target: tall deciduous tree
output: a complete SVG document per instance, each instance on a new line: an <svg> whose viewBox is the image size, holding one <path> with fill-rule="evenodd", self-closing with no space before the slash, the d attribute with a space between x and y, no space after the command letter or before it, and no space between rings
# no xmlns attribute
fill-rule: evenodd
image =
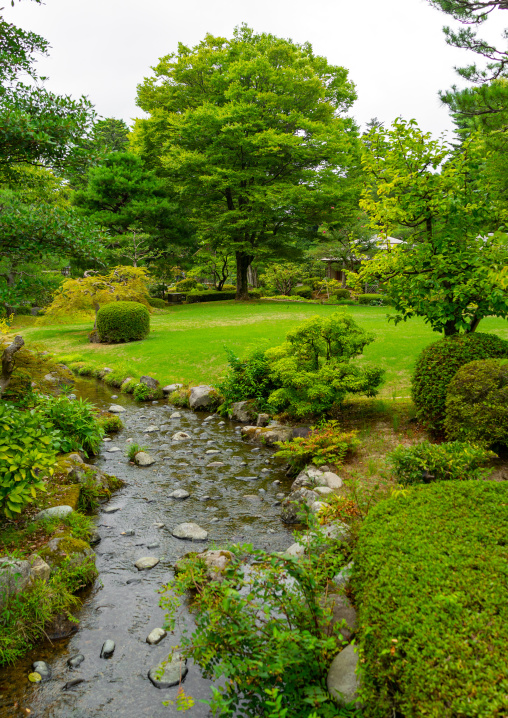
<svg viewBox="0 0 508 718"><path fill-rule="evenodd" d="M493 270L504 266L508 259L507 236L497 231L503 216L491 193L488 180L484 172L483 146L473 138L465 142L459 150L454 151L446 144L421 131L414 120L407 123L398 119L390 129L376 128L368 136L363 160L367 183L361 205L370 216L372 228L381 235L389 235L402 225L413 232L403 244L392 250L381 252L365 264L361 274L364 282L382 281L394 300L399 319L405 320L413 316L423 316L435 331L444 331L445 335L475 331L482 317L490 315L508 316L508 293L500 287Z"/></svg>
<svg viewBox="0 0 508 718"><path fill-rule="evenodd" d="M180 44L177 53L162 58L154 69L155 75L145 80L138 88L138 105L151 116L136 122L132 145L150 162L173 181L182 203L188 207L201 243L213 249L231 249L235 252L237 269L237 299L248 299L247 270L254 257L279 257L296 237L327 218L330 207L339 203L357 130L352 120L344 117L356 96L346 70L314 54L309 44L302 45L266 34L256 34L245 25L236 29L232 40L209 35L193 49Z"/></svg>

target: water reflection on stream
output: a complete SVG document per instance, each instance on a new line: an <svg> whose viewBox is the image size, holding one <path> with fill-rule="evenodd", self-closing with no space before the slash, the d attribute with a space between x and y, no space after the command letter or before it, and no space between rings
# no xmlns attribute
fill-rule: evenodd
<svg viewBox="0 0 508 718"><path fill-rule="evenodd" d="M215 417L206 423L207 414L178 409L164 403L136 405L129 396L120 395L114 402L124 405L128 411L121 415L126 428L105 445L97 463L101 468L122 478L127 484L105 506L117 506L121 509L111 515L100 511L95 519L102 541L96 548L99 577L79 613L79 630L72 638L53 644L41 644L16 665L0 670L0 717L29 715L33 718L159 718L177 715L176 706L164 707L161 701L176 698L177 688L158 690L147 679L148 670L166 657L171 646L178 643L178 635L169 635L157 646L148 645L145 638L153 628L163 626L163 612L158 606L160 586L173 576L172 566L177 558L186 552L229 541L252 542L257 549L281 550L292 544L292 532L280 522L280 507L275 505L277 492L288 492L290 481L284 476L283 465L272 457L272 450L243 443L234 423ZM209 696L209 683L202 678L197 667L190 664L184 690L196 699L196 705L185 714L192 718L209 716L208 707L198 701ZM184 521L195 521L209 532L209 543L194 543L173 538L171 528ZM111 390L98 382L77 380L75 392L106 408L111 404ZM157 461L151 468L139 468L129 464L126 455L128 437L147 447L149 452ZM46 660L52 669L52 681L37 685L30 684L27 679L33 660ZM159 556L160 562L153 570L138 572L133 564L142 556ZM116 642L116 651L109 661L99 657L103 642L109 638ZM86 659L77 670L71 671L66 664L67 658L81 652ZM182 502L167 497L176 488L186 488L192 496ZM180 430L190 433L192 440L172 443L171 436ZM81 677L86 681L67 691L62 690L65 682ZM145 435L145 429L151 425L160 426L160 431ZM136 535L127 537L119 534L132 528ZM257 495L264 500L244 498L247 494ZM121 452L106 452L111 447L120 447ZM213 462L222 462L225 466L209 467ZM177 410L182 418L169 418Z"/></svg>

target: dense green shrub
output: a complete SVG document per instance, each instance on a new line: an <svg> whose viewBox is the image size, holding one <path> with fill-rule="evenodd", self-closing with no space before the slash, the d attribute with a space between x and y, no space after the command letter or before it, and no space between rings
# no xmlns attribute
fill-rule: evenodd
<svg viewBox="0 0 508 718"><path fill-rule="evenodd" d="M208 290L196 292L187 294L186 303L195 303L213 301L222 301L235 299L236 295L236 292L231 292Z"/></svg>
<svg viewBox="0 0 508 718"><path fill-rule="evenodd" d="M196 279L192 278L189 278L178 281L175 285L176 290L179 292L185 292L190 291L196 288L198 283Z"/></svg>
<svg viewBox="0 0 508 718"><path fill-rule="evenodd" d="M360 294L358 297L358 303L362 305L379 306L388 306L392 304L391 300L387 296L379 294Z"/></svg>
<svg viewBox="0 0 508 718"><path fill-rule="evenodd" d="M162 398L163 394L162 390L160 387L153 389L143 383L137 383L133 389L132 393L135 400L140 401L145 401L154 400Z"/></svg>
<svg viewBox="0 0 508 718"><path fill-rule="evenodd" d="M236 293L236 286L232 284L224 284L221 290L221 291L234 292Z"/></svg>
<svg viewBox="0 0 508 718"><path fill-rule="evenodd" d="M148 301L151 307L162 309L164 309L168 307L168 303L163 300L159 298L155 298L149 297Z"/></svg>
<svg viewBox="0 0 508 718"><path fill-rule="evenodd" d="M508 487L507 483L467 481L441 483L412 488L407 495L382 501L370 511L359 534L352 583L359 609L359 641L362 658L363 701L368 718L387 718L392 716L442 718L492 718L506 716L508 688L508 593L506 589L508 577Z"/></svg>
<svg viewBox="0 0 508 718"><path fill-rule="evenodd" d="M249 298L254 299L260 299L262 295L262 294L261 290L257 289L252 289L250 290L249 291Z"/></svg>
<svg viewBox="0 0 508 718"><path fill-rule="evenodd" d="M446 411L444 425L447 438L478 443L488 446L497 443L508 444L508 365L493 359L473 361L461 367L448 386L446 401Z"/></svg>
<svg viewBox="0 0 508 718"><path fill-rule="evenodd" d="M149 321L150 321L148 309L142 304L135 302L118 301L107 304L99 309L97 316L97 328L101 341L112 343L144 339L149 333Z"/></svg>
<svg viewBox="0 0 508 718"><path fill-rule="evenodd" d="M100 417L99 423L103 430L105 434L114 433L119 431L125 427L119 416L112 414L108 414Z"/></svg>
<svg viewBox="0 0 508 718"><path fill-rule="evenodd" d="M438 431L442 430L445 414L446 393L450 382L461 367L472 361L482 359L508 357L508 342L494 335L474 332L466 334L451 336L437 341L427 346L418 357L412 379L412 397L417 409L417 417L426 427Z"/></svg>
<svg viewBox="0 0 508 718"><path fill-rule="evenodd" d="M334 292L335 297L339 299L350 299L350 291L344 288L345 289L339 289Z"/></svg>
<svg viewBox="0 0 508 718"><path fill-rule="evenodd" d="M37 411L49 420L55 428L60 430L62 435L60 449L65 453L73 451L83 451L87 454L97 454L104 432L99 422L93 405L85 399L70 400L65 396L38 396Z"/></svg>
<svg viewBox="0 0 508 718"><path fill-rule="evenodd" d="M9 519L19 514L26 505L34 500L37 491L45 490L43 479L52 474L56 461L56 455L60 445L60 435L51 422L35 409L22 411L14 405L7 402L0 402L0 509Z"/></svg>
<svg viewBox="0 0 508 718"><path fill-rule="evenodd" d="M483 469L478 467L495 457L494 453L476 445L457 441L439 444L432 444L426 440L410 446L400 445L393 451L386 456L392 468L394 478L401 484L406 485L436 481L479 479L484 479L491 473L491 469Z"/></svg>
<svg viewBox="0 0 508 718"><path fill-rule="evenodd" d="M339 406L350 393L374 396L383 378L384 371L375 367L352 365L351 360L360 355L366 345L373 341L374 337L359 327L349 315L337 312L327 317L313 316L287 333L285 344L267 350L266 356L270 363L270 378L277 388L271 393L268 402L273 410L286 412L291 417L324 416L334 407Z"/></svg>
<svg viewBox="0 0 508 718"><path fill-rule="evenodd" d="M312 429L306 437L299 437L287 442L276 442L280 449L274 456L287 460L293 469L300 469L311 462L318 466L322 466L326 464L341 464L348 452L352 453L357 449L360 443L357 437L357 430L346 431L342 430L338 422L333 420Z"/></svg>
<svg viewBox="0 0 508 718"><path fill-rule="evenodd" d="M293 294L307 299L311 299L312 297L312 288L309 286L304 286L298 286L293 289Z"/></svg>
<svg viewBox="0 0 508 718"><path fill-rule="evenodd" d="M263 349L255 349L243 359L239 359L230 349L225 348L229 368L225 376L217 386L218 391L224 398L224 402L220 408L221 413L225 413L232 403L248 399L255 399L258 409L262 410L267 408L266 400L275 387L269 376L270 366Z"/></svg>

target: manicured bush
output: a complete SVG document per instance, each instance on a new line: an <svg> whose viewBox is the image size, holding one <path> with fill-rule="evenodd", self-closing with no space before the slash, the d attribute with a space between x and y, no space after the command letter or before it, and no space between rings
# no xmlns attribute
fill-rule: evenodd
<svg viewBox="0 0 508 718"><path fill-rule="evenodd" d="M236 293L236 286L232 284L224 284L221 291L234 292Z"/></svg>
<svg viewBox="0 0 508 718"><path fill-rule="evenodd" d="M484 479L491 473L491 469L483 469L478 467L495 457L494 453L476 445L457 441L439 444L433 444L426 440L411 446L400 445L386 456L392 467L393 475L399 484L407 485L437 481L479 479Z"/></svg>
<svg viewBox="0 0 508 718"><path fill-rule="evenodd" d="M448 386L444 426L447 438L478 443L488 446L498 443L508 444L508 365L493 359L473 361L461 367Z"/></svg>
<svg viewBox="0 0 508 718"><path fill-rule="evenodd" d="M175 287L178 292L186 292L195 289L198 283L196 279L192 278L188 278L180 281L175 284Z"/></svg>
<svg viewBox="0 0 508 718"><path fill-rule="evenodd" d="M412 488L407 495L382 501L370 511L361 529L355 554L352 584L359 610L358 631L361 655L364 713L371 718L402 716L406 718L494 718L506 715L508 687L508 658L506 647L508 640L507 544L508 528L508 483L466 481L440 483Z"/></svg>
<svg viewBox="0 0 508 718"><path fill-rule="evenodd" d="M151 307L162 309L164 309L168 307L168 303L163 300L159 298L155 298L149 297L148 301Z"/></svg>
<svg viewBox="0 0 508 718"><path fill-rule="evenodd" d="M412 397L417 410L417 417L427 428L437 431L442 431L445 414L446 395L449 383L461 367L475 360L508 357L508 342L494 335L475 332L447 337L427 346L418 357L412 379Z"/></svg>
<svg viewBox="0 0 508 718"><path fill-rule="evenodd" d="M391 300L387 296L379 294L360 294L358 297L358 303L362 305L379 306L388 306L392 304Z"/></svg>
<svg viewBox="0 0 508 718"><path fill-rule="evenodd" d="M145 306L137 302L129 302L119 301L107 304L99 309L97 316L97 328L101 341L105 342L114 343L144 339L149 333L149 311Z"/></svg>
<svg viewBox="0 0 508 718"><path fill-rule="evenodd" d="M25 506L33 501L38 491L45 490L44 477L52 475L56 460L56 455L59 448L60 435L51 422L35 409L24 411L19 410L15 405L7 402L0 402L0 509L6 517L13 518L22 511Z"/></svg>
<svg viewBox="0 0 508 718"><path fill-rule="evenodd" d="M335 296L339 299L350 299L350 291L344 288L345 289L340 289L334 292Z"/></svg>
<svg viewBox="0 0 508 718"><path fill-rule="evenodd" d="M298 287L298 286L293 289L293 294L307 299L311 299L312 297L312 288L308 286L304 286Z"/></svg>
<svg viewBox="0 0 508 718"><path fill-rule="evenodd" d="M203 291L195 292L187 294L186 303L194 303L214 301L222 301L234 299L236 298L236 292L228 292L222 291L220 292L212 290L207 290Z"/></svg>

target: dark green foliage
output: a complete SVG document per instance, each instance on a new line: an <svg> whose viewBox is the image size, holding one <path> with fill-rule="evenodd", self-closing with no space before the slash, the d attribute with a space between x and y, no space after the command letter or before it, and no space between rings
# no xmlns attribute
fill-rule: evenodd
<svg viewBox="0 0 508 718"><path fill-rule="evenodd" d="M101 341L112 343L144 339L149 333L149 311L143 304L136 302L119 301L112 302L100 308L97 314L97 328Z"/></svg>
<svg viewBox="0 0 508 718"><path fill-rule="evenodd" d="M387 306L392 303L388 297L384 295L378 294L360 294L358 297L358 303L362 305L379 306Z"/></svg>
<svg viewBox="0 0 508 718"><path fill-rule="evenodd" d="M224 398L224 402L221 408L222 413L229 408L232 403L248 399L255 399L259 411L268 408L267 399L275 387L269 376L270 365L265 356L265 351L261 349L256 349L250 352L247 357L241 360L229 349L225 347L229 368L227 374L217 386L218 391Z"/></svg>
<svg viewBox="0 0 508 718"><path fill-rule="evenodd" d="M135 400L140 401L146 401L158 399L162 398L163 394L161 387L153 389L143 383L137 383L133 389L132 393Z"/></svg>
<svg viewBox="0 0 508 718"><path fill-rule="evenodd" d="M445 431L448 438L477 443L488 446L498 443L506 444L508 440L508 365L492 359L472 361L459 370L448 386L446 401Z"/></svg>
<svg viewBox="0 0 508 718"><path fill-rule="evenodd" d="M196 288L198 283L196 279L192 278L187 278L176 283L175 288L180 292L185 292L190 291Z"/></svg>
<svg viewBox="0 0 508 718"><path fill-rule="evenodd" d="M482 359L508 357L508 343L495 335L479 333L456 335L442 339L427 346L420 355L417 361L412 381L412 397L417 409L418 419L428 428L438 431L442 431L445 414L445 405L448 386L459 368L472 361Z"/></svg>
<svg viewBox="0 0 508 718"><path fill-rule="evenodd" d="M249 299L260 299L262 295L260 290L253 289L255 290L249 290Z"/></svg>
<svg viewBox="0 0 508 718"><path fill-rule="evenodd" d="M467 481L439 483L411 489L407 495L382 501L370 511L361 530L355 554L353 586L359 611L359 642L362 655L362 678L365 713L370 718L390 718L397 715L406 718L497 718L506 716L508 661L506 647L508 639L508 545L508 487L507 483Z"/></svg>
<svg viewBox="0 0 508 718"><path fill-rule="evenodd" d="M73 451L83 451L87 454L97 454L105 431L98 420L93 404L84 399L71 400L64 396L45 396L40 395L37 400L37 412L48 419L54 427L62 432L59 448L61 452L66 453Z"/></svg>
<svg viewBox="0 0 508 718"><path fill-rule="evenodd" d="M293 294L307 299L311 299L312 297L312 288L308 286L304 286L298 287L298 286L293 289Z"/></svg>
<svg viewBox="0 0 508 718"><path fill-rule="evenodd" d="M53 473L60 436L50 421L35 410L21 411L13 404L0 401L0 509L8 518L12 518L21 512L23 508L35 498L37 491L45 490L43 478Z"/></svg>
<svg viewBox="0 0 508 718"><path fill-rule="evenodd" d="M388 454L387 458L392 467L393 476L399 484L407 485L437 481L484 479L491 473L491 469L481 469L481 465L496 457L494 453L476 445L457 441L439 444L432 444L425 440L411 446L400 445L393 451Z"/></svg>
<svg viewBox="0 0 508 718"><path fill-rule="evenodd" d="M256 716L298 718L333 718L356 715L356 710L337 709L326 690L326 676L330 662L343 645L338 626L330 628L330 607L321 599L327 580L346 562L339 543L326 541L318 527L314 525L314 533L304 539L309 546L309 557L290 558L253 549L250 545L233 547L221 582L207 580L205 563L195 556L188 558L160 604L169 611L169 626L174 627L178 599L174 597L193 590L194 632L189 636L186 629L179 641L181 651L199 665L204 676L216 684L209 704L215 716L252 718ZM276 700L278 709L275 713L270 710ZM219 676L227 681L217 681Z"/></svg>
<svg viewBox="0 0 508 718"><path fill-rule="evenodd" d="M162 309L164 309L168 307L168 303L163 300L158 298L149 297L148 301L151 307Z"/></svg>
<svg viewBox="0 0 508 718"><path fill-rule="evenodd" d="M334 292L336 298L341 299L350 299L350 291L346 289L340 289Z"/></svg>
<svg viewBox="0 0 508 718"><path fill-rule="evenodd" d="M119 431L124 428L123 422L121 420L117 415L111 414L100 416L99 423L103 430L106 434L115 433Z"/></svg>
<svg viewBox="0 0 508 718"><path fill-rule="evenodd" d="M221 301L235 299L237 293L233 292L230 292L210 290L203 290L205 291L194 292L187 294L186 303L193 303L213 301Z"/></svg>

